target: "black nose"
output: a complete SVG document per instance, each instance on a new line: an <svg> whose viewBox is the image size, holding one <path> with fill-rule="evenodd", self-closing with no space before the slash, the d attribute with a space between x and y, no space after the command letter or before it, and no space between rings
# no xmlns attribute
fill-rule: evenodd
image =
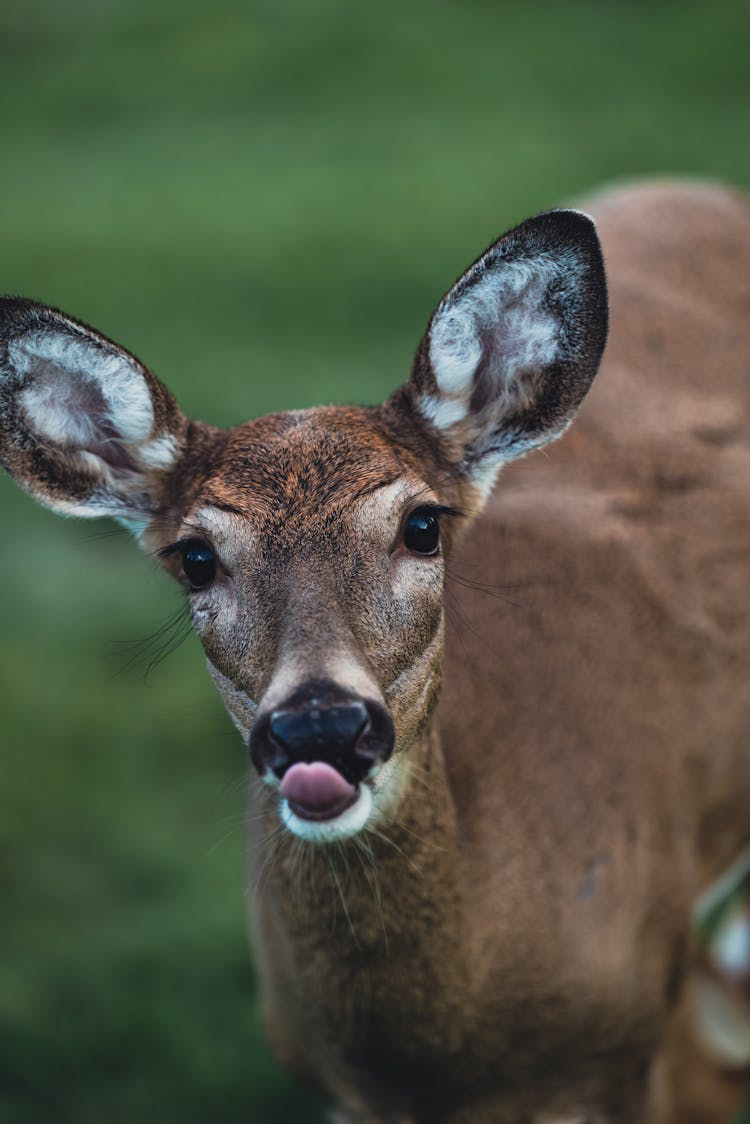
<svg viewBox="0 0 750 1124"><path fill-rule="evenodd" d="M262 774L268 767L280 778L293 763L323 761L334 767L352 784L359 783L375 763L384 761L392 752L394 736L393 725L389 712L383 705L373 700L364 699L333 684L323 683L309 683L298 689L282 706L256 718L250 738L251 757L256 767Z"/></svg>
<svg viewBox="0 0 750 1124"><path fill-rule="evenodd" d="M269 735L286 753L290 759L308 761L317 754L327 751L334 755L351 752L368 721L367 709L362 701L313 706L303 710L283 709L272 712L269 722Z"/></svg>

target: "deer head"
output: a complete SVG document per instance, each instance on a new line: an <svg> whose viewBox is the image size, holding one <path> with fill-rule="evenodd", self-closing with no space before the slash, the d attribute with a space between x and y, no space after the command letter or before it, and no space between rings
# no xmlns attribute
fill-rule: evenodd
<svg viewBox="0 0 750 1124"><path fill-rule="evenodd" d="M438 697L443 639L443 563L462 524L481 509L503 464L560 436L575 414L597 370L606 338L606 295L600 250L592 221L576 211L553 211L530 219L495 242L448 291L431 318L407 383L380 408L325 408L271 415L225 431L186 419L165 387L131 354L67 315L25 300L5 298L0 305L0 460L25 490L58 513L87 517L112 516L128 527L184 586L212 676L288 829L305 840L342 840L391 815L407 791L411 759Z"/></svg>

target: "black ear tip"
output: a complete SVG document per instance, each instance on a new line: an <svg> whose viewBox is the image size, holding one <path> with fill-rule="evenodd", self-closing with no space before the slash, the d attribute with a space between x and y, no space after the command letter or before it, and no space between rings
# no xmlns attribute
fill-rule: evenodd
<svg viewBox="0 0 750 1124"><path fill-rule="evenodd" d="M547 213L559 216L564 219L568 219L573 223L579 223L586 227L591 227L596 228L596 223L594 218L590 213L578 208L557 208Z"/></svg>
<svg viewBox="0 0 750 1124"><path fill-rule="evenodd" d="M595 219L590 214L576 208L561 208L542 212L522 223L521 228L534 237L557 242L598 247L599 241Z"/></svg>
<svg viewBox="0 0 750 1124"><path fill-rule="evenodd" d="M19 312L25 312L35 303L23 297L12 294L2 294L0 297L0 317L6 319Z"/></svg>
<svg viewBox="0 0 750 1124"><path fill-rule="evenodd" d="M64 319L63 314L40 303L25 297L9 294L0 296L0 333L4 338L21 334L26 331L41 328L47 322L53 322L55 318Z"/></svg>

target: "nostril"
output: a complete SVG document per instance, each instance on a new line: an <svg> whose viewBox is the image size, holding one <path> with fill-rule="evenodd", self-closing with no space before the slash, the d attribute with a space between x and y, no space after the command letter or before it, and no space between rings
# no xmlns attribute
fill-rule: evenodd
<svg viewBox="0 0 750 1124"><path fill-rule="evenodd" d="M355 751L358 757L371 764L385 761L390 757L393 750L395 739L395 731L392 718L387 708L373 701L367 703L368 713L368 721L366 726L360 734L356 744Z"/></svg>
<svg viewBox="0 0 750 1124"><path fill-rule="evenodd" d="M280 778L290 763L288 755L284 747L275 739L270 736L270 724L268 714L257 718L252 728L249 741L250 758L261 777L269 769Z"/></svg>

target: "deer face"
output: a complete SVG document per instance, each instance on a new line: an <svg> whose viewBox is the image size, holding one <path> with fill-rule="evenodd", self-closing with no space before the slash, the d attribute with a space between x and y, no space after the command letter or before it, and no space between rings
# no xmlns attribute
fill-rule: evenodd
<svg viewBox="0 0 750 1124"><path fill-rule="evenodd" d="M450 537L439 525L457 517L415 467L415 453L395 443L378 411L333 408L269 417L233 430L214 466L182 517L173 540L163 543L163 533L151 537L166 564L187 587L191 616L203 644L211 674L265 784L279 792L283 819L298 836L316 839L340 838L359 830L393 804L404 786L406 753L427 720L437 695L442 641L443 552Z"/></svg>
<svg viewBox="0 0 750 1124"><path fill-rule="evenodd" d="M559 436L569 424L596 372L606 336L606 296L600 251L591 220L577 212L559 211L529 220L494 244L446 294L430 321L408 382L380 409L328 408L266 417L224 433L183 417L170 393L129 352L61 313L24 300L0 299L0 459L25 489L56 511L83 516L111 515L125 523L186 587L192 619L206 651L209 669L289 830L317 843L344 838L389 815L407 792L410 760L438 696L443 633L443 564L460 516L478 512L503 463Z"/></svg>

